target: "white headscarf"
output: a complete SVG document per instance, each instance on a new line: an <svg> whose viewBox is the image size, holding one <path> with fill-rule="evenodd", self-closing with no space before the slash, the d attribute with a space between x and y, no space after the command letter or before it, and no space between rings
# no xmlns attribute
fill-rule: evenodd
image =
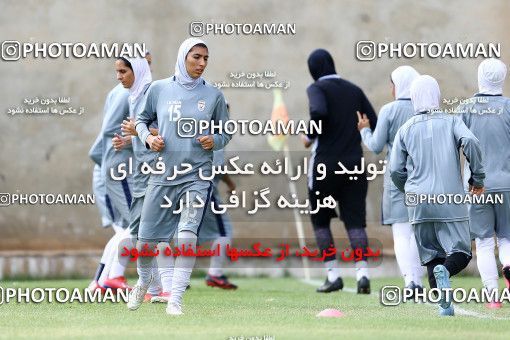
<svg viewBox="0 0 510 340"><path fill-rule="evenodd" d="M143 90L146 85L152 82L152 77L150 68L148 63L145 58L131 58L127 60L131 63L133 72L135 77L133 85L129 89L129 99L132 104L141 94Z"/></svg>
<svg viewBox="0 0 510 340"><path fill-rule="evenodd" d="M421 75L414 80L411 85L410 92L411 99L413 104L414 110L417 113L425 111L430 111L435 109L439 109L440 99L440 89L438 84L436 80L432 77L428 75Z"/></svg>
<svg viewBox="0 0 510 340"><path fill-rule="evenodd" d="M202 44L206 45L205 42L197 38L187 38L180 46L178 52L177 59L175 67L175 75L178 82L186 88L190 90L194 88L202 81L202 77L194 79L189 75L186 69L186 57L188 53L192 48L194 46L198 44Z"/></svg>
<svg viewBox="0 0 510 340"><path fill-rule="evenodd" d="M410 66L404 65L405 66L400 66L395 69L391 74L391 79L395 87L395 95L396 99L410 98L410 91L411 83L420 75L414 68Z"/></svg>
<svg viewBox="0 0 510 340"><path fill-rule="evenodd" d="M501 61L497 59L491 58L485 60L481 62L478 68L478 79L479 93L482 94L497 95L503 93L503 88L504 82L506 77L507 69L506 65Z"/></svg>

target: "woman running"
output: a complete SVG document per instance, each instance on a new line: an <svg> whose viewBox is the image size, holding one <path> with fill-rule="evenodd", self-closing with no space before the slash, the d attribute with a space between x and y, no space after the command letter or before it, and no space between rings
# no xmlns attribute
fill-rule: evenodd
<svg viewBox="0 0 510 340"><path fill-rule="evenodd" d="M410 96L410 88L412 81L419 76L418 72L410 66L405 65L397 68L391 73L392 95L395 100L383 106L378 116L378 123L373 133L370 127L369 121L366 116L358 114L359 121L358 125L364 145L371 151L378 154L387 146L386 162L389 161L395 135L399 129L407 120L413 116L414 112ZM392 182L387 170L384 177L384 186L382 204L382 224L392 226L395 255L401 272L404 278L406 288L422 290L423 271L419 258L416 242L404 201L404 194L398 190Z"/></svg>
<svg viewBox="0 0 510 340"><path fill-rule="evenodd" d="M200 171L204 178L211 177L213 151L223 149L232 137L226 133L210 134L199 134L184 128L183 123L195 122L195 127L200 126L203 121L217 125L229 118L223 94L201 77L207 65L209 56L206 44L201 39L189 38L181 44L178 53L174 76L154 82L149 89L144 110L137 115L136 128L140 140L151 150L158 152L164 163L164 171L156 164L158 171L154 171L150 177L142 210L137 246L140 250L145 243L152 249L160 242L158 249L163 249L177 232L177 246L195 246L205 210L212 190L212 181L201 180ZM195 260L194 256L177 256L175 260L172 282L171 295L166 312L174 316L182 314L182 296L188 284ZM138 257L139 281L129 296L128 309L135 310L139 307L152 280L151 267L152 258ZM148 126L157 118L159 135L155 136L151 135ZM181 200L186 200L185 206L180 213L173 213ZM162 208L163 204L172 202L171 208Z"/></svg>

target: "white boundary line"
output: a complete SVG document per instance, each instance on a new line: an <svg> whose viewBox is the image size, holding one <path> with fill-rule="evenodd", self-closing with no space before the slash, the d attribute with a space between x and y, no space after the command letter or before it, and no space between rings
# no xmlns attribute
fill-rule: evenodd
<svg viewBox="0 0 510 340"><path fill-rule="evenodd" d="M510 320L510 318L498 317L464 309L457 304L455 304L455 313L459 315L475 317L476 318L484 319L505 320ZM305 280L301 279L300 281L306 284L313 286L319 286L324 282L317 280ZM344 287L342 291L355 294L357 293L357 290L352 288L348 288ZM378 291L376 294L372 293L369 295L375 296L379 299L380 295ZM425 304L432 306L436 306L436 305L428 302Z"/></svg>

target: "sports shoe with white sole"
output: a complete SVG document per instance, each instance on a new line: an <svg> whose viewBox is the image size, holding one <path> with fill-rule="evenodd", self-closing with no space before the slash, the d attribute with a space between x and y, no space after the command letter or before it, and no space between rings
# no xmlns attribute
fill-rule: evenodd
<svg viewBox="0 0 510 340"><path fill-rule="evenodd" d="M169 302L166 309L166 313L170 315L181 315L183 314L181 306L175 303L173 303Z"/></svg>
<svg viewBox="0 0 510 340"><path fill-rule="evenodd" d="M127 305L128 309L133 311L138 309L144 301L146 293L147 293L149 287L152 282L153 278L152 274L149 281L149 283L145 286L139 285L138 283L134 286L129 295Z"/></svg>
<svg viewBox="0 0 510 340"><path fill-rule="evenodd" d="M101 294L105 293L106 292L106 288L105 288L100 285L99 285L98 281L95 280L91 282L87 288L87 290L91 291L92 292L96 292L94 291L99 290Z"/></svg>
<svg viewBox="0 0 510 340"><path fill-rule="evenodd" d="M118 289L125 290L130 290L133 288L128 285L127 279L123 276L121 276L114 278L110 278L104 281L104 285L103 283L104 288L108 289L109 288L115 291Z"/></svg>
<svg viewBox="0 0 510 340"><path fill-rule="evenodd" d="M155 296L152 297L150 301L152 303L168 303L169 299L171 294L168 292L161 292L159 295Z"/></svg>

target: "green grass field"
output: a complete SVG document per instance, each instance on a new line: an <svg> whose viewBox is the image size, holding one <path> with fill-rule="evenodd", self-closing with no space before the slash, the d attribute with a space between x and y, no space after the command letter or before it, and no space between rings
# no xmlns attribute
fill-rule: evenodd
<svg viewBox="0 0 510 340"><path fill-rule="evenodd" d="M397 338L430 339L510 339L510 304L497 311L487 310L483 305L461 304L464 315L439 318L435 306L428 304L407 304L394 307L385 307L380 304L377 292L382 285L402 284L400 279L380 279L372 280L373 295L361 296L346 291L327 294L316 294L314 286L292 278L269 279L265 278L239 278L234 281L241 287L236 291L226 291L205 286L202 280L192 279L192 287L185 295L184 316L174 317L166 315L164 304L144 304L137 312L128 311L124 303L81 304L77 303L59 304L55 303L25 304L11 303L0 305L0 338L119 338L153 338L226 339L230 337L263 339L264 335L279 339L329 339L333 338L362 339L393 339ZM86 287L88 280L47 280L43 281L2 281L1 287ZM480 278L461 277L453 280L453 287L480 287ZM316 318L316 314L325 308L337 308L346 314L343 318ZM354 288L354 279L346 279L346 287Z"/></svg>

